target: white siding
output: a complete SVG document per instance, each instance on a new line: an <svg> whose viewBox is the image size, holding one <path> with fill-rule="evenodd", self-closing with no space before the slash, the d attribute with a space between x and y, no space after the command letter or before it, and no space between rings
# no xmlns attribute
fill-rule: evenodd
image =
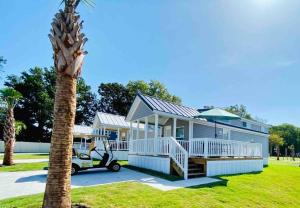
<svg viewBox="0 0 300 208"><path fill-rule="evenodd" d="M128 164L134 166L149 169L153 170L167 174L170 174L170 158L160 157L143 156L137 155L128 155Z"/></svg>
<svg viewBox="0 0 300 208"><path fill-rule="evenodd" d="M253 172L262 171L263 169L263 160L221 160L217 161L207 161L207 176L212 176L230 174L246 173Z"/></svg>
<svg viewBox="0 0 300 208"><path fill-rule="evenodd" d="M50 143L46 143L28 142L18 142L18 141L15 143L14 152L19 153L49 153L50 149ZM2 141L0 141L0 152L4 152L4 142Z"/></svg>

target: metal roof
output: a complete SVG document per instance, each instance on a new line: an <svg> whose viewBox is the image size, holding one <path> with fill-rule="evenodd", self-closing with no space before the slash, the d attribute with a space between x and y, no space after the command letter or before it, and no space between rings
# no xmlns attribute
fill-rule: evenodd
<svg viewBox="0 0 300 208"><path fill-rule="evenodd" d="M92 134L93 132L93 128L88 126L74 125L73 131L73 135L74 137L88 134Z"/></svg>
<svg viewBox="0 0 300 208"><path fill-rule="evenodd" d="M102 112L97 112L97 115L99 119L100 123L101 124L105 126L109 126L119 128L130 128L130 122L125 121L125 116L116 115ZM140 124L139 128L144 128L144 125L142 124ZM133 127L136 128L137 126L137 124L133 123Z"/></svg>
<svg viewBox="0 0 300 208"><path fill-rule="evenodd" d="M199 113L197 110L197 109L184 106L161 100L157 98L144 95L140 93L138 93L138 95L152 111L154 110L162 112L176 115L181 116L192 118L195 116L199 115Z"/></svg>

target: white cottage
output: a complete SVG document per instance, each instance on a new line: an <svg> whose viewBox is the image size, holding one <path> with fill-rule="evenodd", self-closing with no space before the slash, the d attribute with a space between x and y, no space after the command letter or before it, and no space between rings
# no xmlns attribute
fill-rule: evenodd
<svg viewBox="0 0 300 208"><path fill-rule="evenodd" d="M197 117L204 109L200 110L164 101L156 98L143 95L138 93L134 101L126 118L126 121L130 122L130 142L128 159L130 165L150 169L168 174L177 174L184 177L185 179L202 176L211 176L223 174L230 174L250 172L263 170L263 165L268 163L268 130L270 126L266 124L246 119L222 122L223 121L211 122ZM142 132L140 126L143 125ZM218 135L215 139L215 133Z"/></svg>

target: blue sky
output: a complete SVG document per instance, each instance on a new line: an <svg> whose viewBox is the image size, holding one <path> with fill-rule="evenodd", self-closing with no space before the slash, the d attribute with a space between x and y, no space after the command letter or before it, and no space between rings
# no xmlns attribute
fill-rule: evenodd
<svg viewBox="0 0 300 208"><path fill-rule="evenodd" d="M204 105L226 106L236 104L244 104L253 115L265 119L272 124L287 122L300 126L300 98L299 94L300 64L300 1L293 0L181 0L94 0L96 7L90 8L83 6L79 8L84 24L84 31L89 39L85 47L89 53L86 57L82 75L95 92L100 82L117 82L126 83L130 80L143 80L147 81L154 79L162 81L172 93L181 97L185 106L200 107ZM1 24L0 41L0 55L4 56L8 62L4 69L6 74L18 74L22 71L35 66L47 67L52 65L52 52L50 43L47 36L52 18L59 7L60 0L12 0L8 1L0 1Z"/></svg>

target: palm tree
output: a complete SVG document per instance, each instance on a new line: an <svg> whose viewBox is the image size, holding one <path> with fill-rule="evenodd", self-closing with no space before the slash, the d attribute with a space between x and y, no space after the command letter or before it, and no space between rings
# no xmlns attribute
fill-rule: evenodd
<svg viewBox="0 0 300 208"><path fill-rule="evenodd" d="M14 112L14 108L18 101L22 96L21 93L17 91L12 88L5 88L1 90L0 91L0 96L2 101L4 101L4 104L6 108L6 116L5 120L3 137L5 144L5 151L3 161L3 165L8 165L8 166L13 164L13 153L15 141L15 125Z"/></svg>
<svg viewBox="0 0 300 208"><path fill-rule="evenodd" d="M91 6L91 0L62 0L62 4L64 4L64 10L60 10L55 16L51 25L52 27L49 37L52 45L54 56L54 65L57 73L56 84L56 88L54 108L54 115L53 130L51 140L51 147L49 161L49 167L46 188L43 203L43 207L59 208L62 207L71 207L71 200L70 191L72 150L73 134L72 132L74 124L76 108L76 81L81 71L84 56L86 53L83 48L84 45L87 39L81 31L83 22L79 22L80 16L75 11L80 2L83 2Z"/></svg>

